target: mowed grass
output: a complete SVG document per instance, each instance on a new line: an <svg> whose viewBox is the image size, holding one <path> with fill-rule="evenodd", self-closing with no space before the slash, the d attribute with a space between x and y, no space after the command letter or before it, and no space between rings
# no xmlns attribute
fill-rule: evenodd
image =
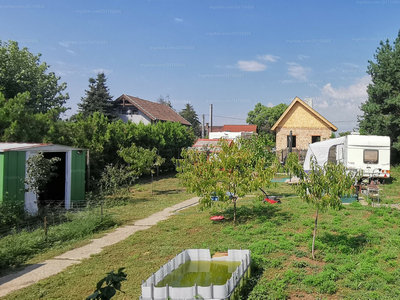
<svg viewBox="0 0 400 300"><path fill-rule="evenodd" d="M293 188L283 183L278 183L265 191L272 195L282 195L282 204L262 203L251 198L240 199L238 203L238 220L235 227L232 221L233 212L231 207L217 211L200 211L198 206L181 211L170 218L144 231L138 232L127 239L107 248L101 253L75 266L70 267L59 274L11 294L1 299L84 299L94 291L96 283L109 271L125 266L128 280L122 284L122 290L126 293L119 293L112 299L139 299L141 281L146 279L161 266L183 249L194 248L210 248L211 252L242 248L250 249L252 253L253 278L249 282L249 294L242 296L247 299L400 299L400 293L400 227L400 212L386 208L378 208L372 215L372 208L355 203L344 206L338 211L329 210L320 214L316 242L316 260L311 260L311 247L315 210L293 194ZM214 214L223 214L227 219L222 222L213 222L208 219Z"/></svg>
<svg viewBox="0 0 400 300"><path fill-rule="evenodd" d="M170 175L155 180L153 183L153 194L151 194L151 183L147 180L133 186L123 200L116 200L112 203L118 205L110 208L105 207L103 221L101 221L100 212L100 208L93 209L87 212L78 213L73 217L74 221L59 225L48 227L48 238L45 242L44 230L40 229L30 233L26 232L8 236L0 239L0 252L2 255L0 258L0 277L22 269L26 266L40 262L54 257L74 248L80 247L89 243L91 239L100 237L114 228L114 224L118 225L131 224L140 219L145 218L156 212L190 198L195 195L189 195L180 187L177 179Z"/></svg>
<svg viewBox="0 0 400 300"><path fill-rule="evenodd" d="M397 167L391 167L391 178L384 180L384 182L380 187L381 191L380 192L380 199L382 203L387 204L396 204L400 203L400 184L399 180L400 176L400 166L395 166Z"/></svg>

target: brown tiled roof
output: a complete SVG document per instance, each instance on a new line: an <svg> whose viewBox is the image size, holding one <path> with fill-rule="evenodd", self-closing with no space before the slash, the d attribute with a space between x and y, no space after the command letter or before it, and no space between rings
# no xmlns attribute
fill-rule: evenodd
<svg viewBox="0 0 400 300"><path fill-rule="evenodd" d="M257 125L224 125L223 127L223 131L238 132L257 132Z"/></svg>
<svg viewBox="0 0 400 300"><path fill-rule="evenodd" d="M132 104L144 114L152 120L154 121L158 120L165 121L179 122L185 125L191 126L191 123L190 123L171 108L166 105L159 103L153 102L135 97L123 94L114 101L118 103L124 99Z"/></svg>
<svg viewBox="0 0 400 300"><path fill-rule="evenodd" d="M223 126L212 126L212 129L210 126L211 132L222 132L223 130Z"/></svg>

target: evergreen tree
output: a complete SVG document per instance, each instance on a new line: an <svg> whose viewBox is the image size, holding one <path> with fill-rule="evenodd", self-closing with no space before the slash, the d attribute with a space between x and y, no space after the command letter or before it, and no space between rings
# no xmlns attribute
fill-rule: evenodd
<svg viewBox="0 0 400 300"><path fill-rule="evenodd" d="M86 97L81 97L81 103L78 104L79 110L85 118L86 118L92 115L96 112L103 114L110 120L115 120L116 116L115 107L112 101L113 96L110 95L108 87L106 85L106 78L104 73L98 73L96 79L92 78L89 79L89 90L86 90Z"/></svg>
<svg viewBox="0 0 400 300"><path fill-rule="evenodd" d="M385 43L381 40L380 45L377 49L374 55L376 62L370 61L367 72L371 77L372 83L367 87L368 100L359 107L364 114L358 118L359 126L359 130L361 134L385 135L390 136L393 147L398 152L392 157L392 161L399 160L400 142L399 138L400 134L400 43L400 31L398 36L394 42L392 47L389 43L389 39Z"/></svg>
<svg viewBox="0 0 400 300"><path fill-rule="evenodd" d="M179 114L189 122L192 124L192 127L196 136L200 136L200 131L201 127L200 126L201 124L199 120L198 121L198 116L193 107L193 106L188 103L184 106L186 107L180 111Z"/></svg>
<svg viewBox="0 0 400 300"><path fill-rule="evenodd" d="M160 96L157 100L158 103L163 104L171 108L172 110L173 108L171 102L169 99L169 95L166 96L166 100L161 94Z"/></svg>

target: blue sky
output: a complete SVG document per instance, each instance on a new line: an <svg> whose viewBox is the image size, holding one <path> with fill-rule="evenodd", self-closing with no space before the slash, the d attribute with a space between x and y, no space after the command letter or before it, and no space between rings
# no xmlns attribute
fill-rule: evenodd
<svg viewBox="0 0 400 300"><path fill-rule="evenodd" d="M316 1L196 0L72 1L8 1L0 0L0 40L15 40L35 54L42 53L42 59L68 86L67 91L70 95L68 116L76 112L77 105L88 86L88 79L100 71L105 72L110 92L115 98L124 93L155 102L160 95L168 96L177 112L187 103L191 103L199 116L205 113L207 123L210 103L214 106L214 125L244 124L248 113L258 102L270 106L291 102L296 95L303 99L312 98L314 108L339 128L338 132L352 130L357 124L358 106L367 99L366 88L371 79L366 73L367 67L382 39L394 41L400 28L400 0Z"/></svg>

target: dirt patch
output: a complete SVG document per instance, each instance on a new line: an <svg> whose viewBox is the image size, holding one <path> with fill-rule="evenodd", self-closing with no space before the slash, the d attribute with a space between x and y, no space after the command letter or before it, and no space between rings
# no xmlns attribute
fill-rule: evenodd
<svg viewBox="0 0 400 300"><path fill-rule="evenodd" d="M299 262L302 261L307 262L308 265L318 267L323 267L326 263L321 261L313 260L307 257L297 257L294 255L293 255L289 257L288 261L292 262L295 261Z"/></svg>
<svg viewBox="0 0 400 300"><path fill-rule="evenodd" d="M190 234L194 234L199 232L203 230L202 229L198 227L193 227L195 228L192 228L188 230Z"/></svg>
<svg viewBox="0 0 400 300"><path fill-rule="evenodd" d="M294 300L314 300L315 298L315 296L308 294L304 292L295 292L290 295L289 294L289 299Z"/></svg>

